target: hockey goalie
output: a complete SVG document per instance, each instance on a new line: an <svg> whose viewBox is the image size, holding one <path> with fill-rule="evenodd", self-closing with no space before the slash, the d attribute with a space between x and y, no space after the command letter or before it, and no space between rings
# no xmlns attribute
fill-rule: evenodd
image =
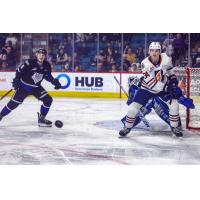
<svg viewBox="0 0 200 200"><path fill-rule="evenodd" d="M168 125L170 126L169 115L169 108L166 102L164 101L159 97L155 97L155 98L150 99L145 106L142 107L139 111L136 116L136 118L132 126L133 129L135 127L142 122L148 128L150 128L150 130L155 130L158 128L156 127L152 127L150 122L144 117L149 114L154 110L155 112L158 116L162 120ZM127 105L129 105L134 101L134 97L137 91L141 86L141 84L140 79L136 76L130 76L128 80L129 88L129 94L127 102ZM181 88L179 88L178 87L177 92L179 92L180 97L178 101L178 103L190 109L194 109L195 106L194 105L193 100L184 96L183 96ZM179 118L178 128L181 129L182 129L181 119ZM121 119L121 120L124 125L125 125L126 120L126 116Z"/></svg>

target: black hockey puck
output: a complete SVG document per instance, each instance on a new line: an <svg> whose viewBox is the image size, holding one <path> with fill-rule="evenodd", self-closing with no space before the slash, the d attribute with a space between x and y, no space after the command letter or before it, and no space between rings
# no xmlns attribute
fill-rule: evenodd
<svg viewBox="0 0 200 200"><path fill-rule="evenodd" d="M63 122L59 120L56 120L55 122L55 126L58 128L62 128L63 124Z"/></svg>

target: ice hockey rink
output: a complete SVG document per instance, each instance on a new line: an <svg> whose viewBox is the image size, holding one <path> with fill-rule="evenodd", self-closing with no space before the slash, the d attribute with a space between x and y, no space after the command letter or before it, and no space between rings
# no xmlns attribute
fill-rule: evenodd
<svg viewBox="0 0 200 200"><path fill-rule="evenodd" d="M136 128L125 138L119 138L118 133L122 126L120 120L127 112L126 100L114 99L101 99L55 98L51 109L48 115L48 119L53 121L58 120L62 120L64 124L63 128L58 128L54 126L50 128L37 126L37 113L40 107L40 102L33 98L27 98L24 103L1 121L0 128L0 164L22 165L39 165L50 165L54 164L59 165L79 164L83 165L87 164L98 165L106 164L121 165L148 164L200 164L200 136L198 132L184 131L184 135L183 139L173 138L167 126L153 113L147 116L147 118L152 126L151 130L145 127L142 123ZM9 98L5 98L0 103L1 108L8 102Z"/></svg>

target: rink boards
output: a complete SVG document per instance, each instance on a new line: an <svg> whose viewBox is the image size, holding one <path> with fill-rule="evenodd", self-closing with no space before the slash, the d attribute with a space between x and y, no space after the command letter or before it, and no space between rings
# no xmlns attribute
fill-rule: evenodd
<svg viewBox="0 0 200 200"><path fill-rule="evenodd" d="M126 96L119 86L114 78L114 75L122 85L127 92L128 90L128 78L131 76L136 76L140 77L143 75L140 73L80 73L66 72L68 73L63 72L59 73L60 72L56 72L51 74L60 81L62 85L62 90L55 90L52 84L44 80L41 85L53 96L60 97L77 97L86 98L90 97L95 98L125 98ZM12 80L15 76L15 72L0 72L0 95L2 96L4 93L12 88Z"/></svg>

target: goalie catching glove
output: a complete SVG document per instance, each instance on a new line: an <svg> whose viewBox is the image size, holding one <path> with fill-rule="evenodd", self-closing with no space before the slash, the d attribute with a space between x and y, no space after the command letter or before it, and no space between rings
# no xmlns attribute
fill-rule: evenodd
<svg viewBox="0 0 200 200"><path fill-rule="evenodd" d="M186 108L193 109L195 108L195 106L192 99L184 97L185 96L181 96L178 101L178 103L179 103L185 106Z"/></svg>

